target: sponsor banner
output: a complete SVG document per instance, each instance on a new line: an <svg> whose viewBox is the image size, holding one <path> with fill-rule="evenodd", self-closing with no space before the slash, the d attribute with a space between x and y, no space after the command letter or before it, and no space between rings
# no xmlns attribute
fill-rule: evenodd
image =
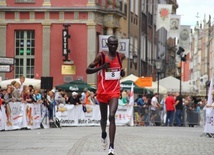
<svg viewBox="0 0 214 155"><path fill-rule="evenodd" d="M213 100L212 94L213 90L213 80L210 80L210 85L208 93L208 98L207 105L210 106L205 108L206 110L206 120L204 130L205 133L214 133L214 110L212 106ZM211 79L213 79L212 77Z"/></svg>
<svg viewBox="0 0 214 155"><path fill-rule="evenodd" d="M6 105L6 119L5 130L10 130L19 129L23 126L25 121L24 118L25 120L24 113L25 115L24 109L24 105L22 103L18 102L10 102L10 103Z"/></svg>
<svg viewBox="0 0 214 155"><path fill-rule="evenodd" d="M117 109L116 115L115 122L116 120L116 125L131 125L132 127L133 123L132 125L133 121L132 123L133 113L133 106L118 106L118 111Z"/></svg>
<svg viewBox="0 0 214 155"><path fill-rule="evenodd" d="M46 108L43 104L41 107L41 123L40 124L44 127L42 128L46 129L50 127L49 124L49 115L47 107Z"/></svg>
<svg viewBox="0 0 214 155"><path fill-rule="evenodd" d="M81 105L76 106L72 105L62 105L59 108L58 112L56 112L56 117L60 120L61 126L99 126L100 124L100 114L99 105L86 105L86 110L83 110L83 106ZM119 125L130 125L131 121L132 121L133 111L133 106L118 106L118 109L116 113L116 124ZM108 122L107 122L108 124L110 123Z"/></svg>
<svg viewBox="0 0 214 155"><path fill-rule="evenodd" d="M60 125L63 126L75 126L77 123L77 121L75 121L75 112L74 114L75 109L74 105L68 105L60 104L58 110L58 112L56 112L56 116L60 121Z"/></svg>
<svg viewBox="0 0 214 155"><path fill-rule="evenodd" d="M41 118L41 105L37 103L38 104L34 104L33 109L34 107L33 112L33 129L37 129L40 128Z"/></svg>
<svg viewBox="0 0 214 155"><path fill-rule="evenodd" d="M76 106L72 105L64 105L64 107L63 108L61 104L61 106L58 111L57 113L56 111L56 116L60 121L61 126L96 126L100 125L100 117L99 106L97 105L87 105L85 106L85 110L83 110L83 106L81 105ZM60 110L60 109L64 109L65 110Z"/></svg>
<svg viewBox="0 0 214 155"><path fill-rule="evenodd" d="M208 108L205 110L210 109L213 111L209 112L209 114L206 114L206 120L204 128L204 133L214 133L214 109L212 108Z"/></svg>
<svg viewBox="0 0 214 155"><path fill-rule="evenodd" d="M172 5L166 4L158 4L157 14L156 23L156 31L157 31L162 27L164 27L168 32L170 29L170 16L172 9Z"/></svg>
<svg viewBox="0 0 214 155"><path fill-rule="evenodd" d="M27 128L32 129L33 129L33 120L34 108L34 104L27 104L26 109L26 116Z"/></svg>
<svg viewBox="0 0 214 155"><path fill-rule="evenodd" d="M0 108L0 130L4 130L5 128L5 119L6 121L5 116L5 109L3 105L1 105Z"/></svg>
<svg viewBox="0 0 214 155"><path fill-rule="evenodd" d="M24 128L33 129L41 128L40 127L41 124L44 128L49 128L49 123L48 110L44 105L35 103L36 104L29 104L18 102L12 102L8 104L1 106L0 115L0 130L12 130ZM87 105L84 109L82 105L75 106L73 105L67 105L61 104L57 107L55 107L56 111L56 117L60 120L61 126L100 126L100 112L99 105ZM133 106L119 106L115 117L116 121L116 125L128 125L133 126ZM106 123L109 125L109 122Z"/></svg>
<svg viewBox="0 0 214 155"><path fill-rule="evenodd" d="M212 105L213 101L213 94L212 96L213 90L213 80L210 80L210 84L209 88L208 95L207 105L210 106ZM213 108L206 108L206 116L212 116L213 110ZM211 79L213 79L212 77Z"/></svg>
<svg viewBox="0 0 214 155"><path fill-rule="evenodd" d="M42 105L37 103L33 104L29 104L18 102L10 102L9 104L3 105L1 106L0 115L0 130L13 130L17 129L26 128L33 129L40 128L41 119L44 114L42 116L42 108L43 110L43 111L47 111L47 109L46 107ZM47 124L47 128L49 128L49 124L48 117L46 123ZM47 115L45 116L46 118L47 116Z"/></svg>

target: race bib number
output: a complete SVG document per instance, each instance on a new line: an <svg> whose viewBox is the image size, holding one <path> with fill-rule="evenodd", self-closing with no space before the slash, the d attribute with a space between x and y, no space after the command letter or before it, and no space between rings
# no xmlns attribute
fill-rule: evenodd
<svg viewBox="0 0 214 155"><path fill-rule="evenodd" d="M108 68L105 72L105 80L116 80L120 79L120 69L118 68Z"/></svg>

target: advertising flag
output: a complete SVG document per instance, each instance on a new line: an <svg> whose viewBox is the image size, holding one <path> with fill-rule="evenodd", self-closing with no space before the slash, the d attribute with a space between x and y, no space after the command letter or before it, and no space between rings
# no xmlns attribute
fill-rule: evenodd
<svg viewBox="0 0 214 155"><path fill-rule="evenodd" d="M213 81L211 80L209 89L208 94L208 98L207 105L211 107L205 107L206 111L206 117L205 115L206 119L205 120L204 133L214 133L214 109L212 106L213 101L212 97L213 87Z"/></svg>
<svg viewBox="0 0 214 155"><path fill-rule="evenodd" d="M169 38L171 38L169 37L174 38L179 36L180 24L180 15L176 15L172 14L170 16L170 29L167 34L167 37Z"/></svg>
<svg viewBox="0 0 214 155"><path fill-rule="evenodd" d="M179 39L179 46L180 46L185 49L188 49L190 44L190 26L188 25L182 25L180 26Z"/></svg>
<svg viewBox="0 0 214 155"><path fill-rule="evenodd" d="M129 105L134 105L134 84L132 82L131 88L131 92L130 96Z"/></svg>
<svg viewBox="0 0 214 155"><path fill-rule="evenodd" d="M170 16L172 9L172 5L166 4L158 4L157 14L156 25L156 31L157 31L162 27L164 27L168 32L170 29Z"/></svg>
<svg viewBox="0 0 214 155"><path fill-rule="evenodd" d="M106 43L107 43L107 39L111 36L109 35L99 35L99 52L104 51L108 51L108 47Z"/></svg>
<svg viewBox="0 0 214 155"><path fill-rule="evenodd" d="M210 84L209 91L208 92L208 96L207 105L211 106L213 102L212 94L213 90L213 83L211 79ZM214 108L206 108L206 115L210 115L212 113L213 109Z"/></svg>

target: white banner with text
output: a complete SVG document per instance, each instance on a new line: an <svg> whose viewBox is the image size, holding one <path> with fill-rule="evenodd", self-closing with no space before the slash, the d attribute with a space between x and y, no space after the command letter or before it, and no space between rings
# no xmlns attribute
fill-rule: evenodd
<svg viewBox="0 0 214 155"><path fill-rule="evenodd" d="M48 109L42 104L35 103L33 104L29 104L18 102L11 102L6 105L2 105L0 111L0 130L13 130L25 128L32 129L37 129L41 127L41 124L45 128L49 128ZM84 110L82 105L75 106L73 105L68 105L60 104L56 108L56 117L60 120L61 126L100 126L100 112L99 105L87 105ZM119 106L115 116L116 125L126 125L133 126L133 106Z"/></svg>

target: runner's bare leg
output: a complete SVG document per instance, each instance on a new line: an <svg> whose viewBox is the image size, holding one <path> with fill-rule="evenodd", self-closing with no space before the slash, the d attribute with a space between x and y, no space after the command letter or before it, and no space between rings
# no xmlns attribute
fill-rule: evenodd
<svg viewBox="0 0 214 155"><path fill-rule="evenodd" d="M116 112L118 107L118 98L112 98L109 103L109 123L110 121L109 130L110 145L113 149L114 147L114 142L116 130L115 115Z"/></svg>
<svg viewBox="0 0 214 155"><path fill-rule="evenodd" d="M108 104L106 103L100 103L100 107L101 119L100 123L101 127L102 134L102 138L105 138L107 136L103 133L106 133L107 117L108 109Z"/></svg>

